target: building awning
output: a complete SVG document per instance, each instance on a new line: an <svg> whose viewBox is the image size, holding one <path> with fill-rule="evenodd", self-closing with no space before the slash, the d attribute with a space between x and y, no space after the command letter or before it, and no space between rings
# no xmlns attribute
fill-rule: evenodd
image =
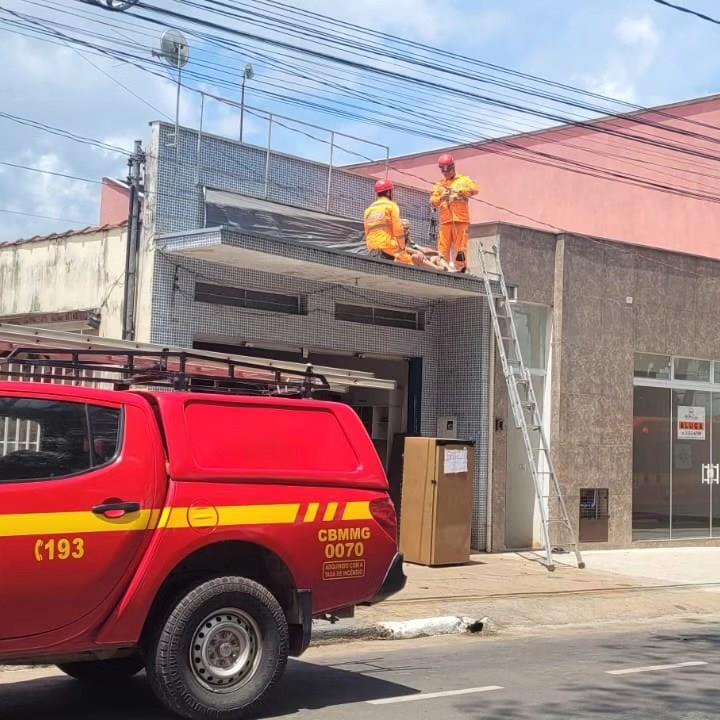
<svg viewBox="0 0 720 720"><path fill-rule="evenodd" d="M158 236L156 243L167 254L220 264L235 268L240 267L336 285L341 284L355 288L430 299L458 299L485 295L482 279L473 276L450 274L417 268L371 257L286 239L282 235L261 237L223 227Z"/></svg>
<svg viewBox="0 0 720 720"><path fill-rule="evenodd" d="M29 325L39 328L45 328L70 332L91 330L95 331L99 325L101 316L100 308L63 311L34 312L21 314L0 316L0 323L15 325Z"/></svg>

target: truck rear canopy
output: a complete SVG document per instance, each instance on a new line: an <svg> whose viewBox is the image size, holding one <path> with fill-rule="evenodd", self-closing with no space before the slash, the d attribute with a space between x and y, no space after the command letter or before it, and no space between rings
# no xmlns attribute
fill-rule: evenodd
<svg viewBox="0 0 720 720"><path fill-rule="evenodd" d="M319 401L275 398L223 397L189 393L160 393L152 395L161 415L168 443L170 474L175 481L232 481L300 483L386 489L387 482L382 465L361 421L352 409L340 404Z"/></svg>

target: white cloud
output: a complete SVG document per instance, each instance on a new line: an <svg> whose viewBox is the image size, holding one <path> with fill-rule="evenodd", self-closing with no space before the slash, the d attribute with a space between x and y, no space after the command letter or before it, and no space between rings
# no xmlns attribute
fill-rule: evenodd
<svg viewBox="0 0 720 720"><path fill-rule="evenodd" d="M391 33L403 38L409 38L428 43L438 43L472 33L478 44L496 32L503 23L505 16L495 10L479 11L475 9L468 9L468 3L428 0L365 0L361 3L345 3L339 4L325 0L319 0L305 4L312 6L314 10L338 17L360 25Z"/></svg>
<svg viewBox="0 0 720 720"><path fill-rule="evenodd" d="M629 102L635 102L638 98L638 85L656 61L661 41L661 36L652 19L646 15L642 17L624 17L615 25L614 34L617 44L612 50L606 66L600 73L584 78L585 85L593 91Z"/></svg>
<svg viewBox="0 0 720 720"><path fill-rule="evenodd" d="M659 44L660 40L660 36L652 21L649 17L635 18L625 17L617 25L615 31L616 36L624 43L632 47L639 47L654 52Z"/></svg>

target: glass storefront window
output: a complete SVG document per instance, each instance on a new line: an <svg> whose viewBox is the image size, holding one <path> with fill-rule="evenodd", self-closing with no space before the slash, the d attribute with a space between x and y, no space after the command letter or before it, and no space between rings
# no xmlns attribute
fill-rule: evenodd
<svg viewBox="0 0 720 720"><path fill-rule="evenodd" d="M710 382L710 373L711 363L707 360L703 360L684 358L674 358L674 380L680 380L698 382Z"/></svg>
<svg viewBox="0 0 720 720"><path fill-rule="evenodd" d="M708 476L709 469L720 464L720 393L686 389L636 386L634 390L633 481L632 533L634 541L691 538L720 537L720 486L713 483Z"/></svg>
<svg viewBox="0 0 720 720"><path fill-rule="evenodd" d="M715 362L714 371L714 382L716 383L720 383L720 360L716 360Z"/></svg>
<svg viewBox="0 0 720 720"><path fill-rule="evenodd" d="M651 540L666 539L670 537L671 476L670 471L671 405L671 391L666 388L638 387L634 387L633 452L633 495L632 522L633 540Z"/></svg>
<svg viewBox="0 0 720 720"><path fill-rule="evenodd" d="M665 379L669 380L671 376L671 360L670 356L641 353L635 353L635 364L634 373L635 377L659 379Z"/></svg>

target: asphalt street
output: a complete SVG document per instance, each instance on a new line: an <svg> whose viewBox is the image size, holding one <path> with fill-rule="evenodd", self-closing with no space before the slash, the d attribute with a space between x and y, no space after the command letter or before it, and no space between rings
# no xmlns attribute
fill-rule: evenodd
<svg viewBox="0 0 720 720"><path fill-rule="evenodd" d="M715 720L720 714L720 624L696 620L675 623L662 628L636 627L599 631L576 629L527 637L502 637L456 636L413 641L367 642L312 649L302 660L292 661L277 695L267 708L266 718L311 718L321 720L420 720L424 718L496 720L606 718L694 720ZM92 693L73 680L46 670L0 672L0 717L4 720L165 720L171 717L156 705L142 675L115 691Z"/></svg>

